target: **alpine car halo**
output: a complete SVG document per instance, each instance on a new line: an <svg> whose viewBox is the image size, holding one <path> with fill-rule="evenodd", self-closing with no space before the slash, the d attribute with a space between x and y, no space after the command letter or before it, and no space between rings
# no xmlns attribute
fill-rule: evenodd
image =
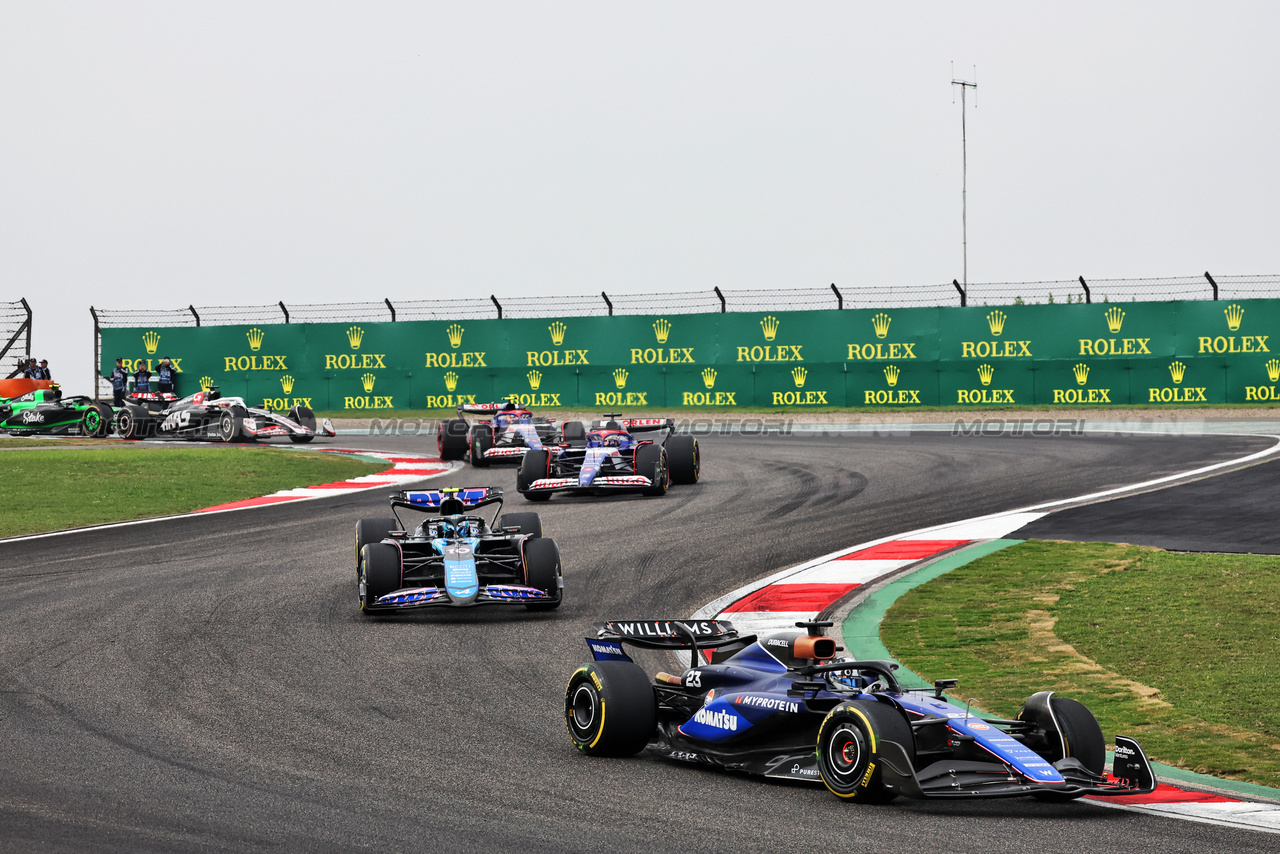
<svg viewBox="0 0 1280 854"><path fill-rule="evenodd" d="M578 668L568 681L564 713L573 744L591 756L629 756L647 748L669 758L773 777L824 783L835 796L856 801L883 802L900 795L915 798L991 798L1029 795L1048 800L1149 793L1155 789L1155 776L1138 742L1118 735L1111 778L1104 774L1106 743L1096 719L1083 704L1043 691L1029 698L1015 721L981 716L942 697L956 680L937 680L933 689L906 690L896 681L893 661L836 659L836 642L820 633L830 622L796 623L801 628L765 636L740 636L728 621L639 620L598 623L596 637L586 639L595 661ZM691 666L680 676L659 672L651 682L623 649L624 644L654 650L691 650ZM699 655L709 650L709 664Z"/></svg>
<svg viewBox="0 0 1280 854"><path fill-rule="evenodd" d="M547 447L531 448L524 456L517 478L517 490L530 501L548 500L555 491L590 494L621 491L638 491L646 495L664 495L671 483L696 484L700 475L700 451L695 437L674 433L674 420L669 418L623 419L617 414L609 414L582 431L584 439ZM641 438L636 434L666 430L661 442ZM567 436L575 424L581 430L581 422L566 422L564 431Z"/></svg>
<svg viewBox="0 0 1280 854"><path fill-rule="evenodd" d="M439 422L437 436L437 449L442 460L462 459L468 455L473 466L486 467L495 462L519 462L529 448L541 448L544 444L583 439L582 425L576 422L576 432L559 427L555 420L537 416L512 401L480 404L459 404L457 408L460 417ZM465 413L492 416L471 426L461 415Z"/></svg>
<svg viewBox="0 0 1280 854"><path fill-rule="evenodd" d="M540 519L536 513L509 513L501 516L502 490L492 486L397 492L390 495L393 518L360 519L356 527L356 553L360 608L367 614L433 607L457 607L491 604L523 605L530 610L556 609L562 601L563 578L558 547L553 539L543 537ZM420 511L431 515L414 528L402 522L396 508ZM465 512L494 504L499 505L493 521Z"/></svg>

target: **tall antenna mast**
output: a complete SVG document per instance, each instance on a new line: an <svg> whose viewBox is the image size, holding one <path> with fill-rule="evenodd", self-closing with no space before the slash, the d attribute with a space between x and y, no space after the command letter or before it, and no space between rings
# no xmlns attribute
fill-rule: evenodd
<svg viewBox="0 0 1280 854"><path fill-rule="evenodd" d="M963 279L964 289L967 297L967 139L966 116L966 93L968 88L975 88L975 109L976 107L976 66L974 67L973 82L954 78L954 63L952 63L952 87L960 86L962 109L962 234L963 256Z"/></svg>

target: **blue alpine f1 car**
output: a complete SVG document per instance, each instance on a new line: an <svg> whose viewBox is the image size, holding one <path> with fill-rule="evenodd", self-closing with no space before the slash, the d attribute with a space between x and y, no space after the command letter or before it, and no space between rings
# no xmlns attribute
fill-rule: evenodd
<svg viewBox="0 0 1280 854"><path fill-rule="evenodd" d="M1032 796L1048 800L1149 793L1155 789L1155 776L1138 742L1118 735L1111 777L1105 774L1105 740L1095 718L1083 704L1043 691L1029 698L1015 721L985 717L950 702L942 695L956 680L938 680L933 689L905 690L894 677L898 665L890 661L838 659L835 641L821 633L830 622L796 623L799 628L762 637L740 636L727 621L638 620L598 623L596 636L586 639L594 660L574 671L565 695L565 716L571 738L580 750L592 756L629 756L648 748L665 757L777 778L822 782L836 796L856 801L883 802L900 795L915 798L980 798ZM680 676L659 671L651 681L623 647L692 652L690 666Z"/></svg>
<svg viewBox="0 0 1280 854"><path fill-rule="evenodd" d="M554 540L542 536L541 521L536 513L512 513L500 515L503 491L495 486L395 492L390 497L393 517L361 519L356 526L357 573L360 607L366 613L382 613L432 607L458 607L489 604L523 605L530 610L551 610L561 604L563 581L558 546ZM406 525L396 509L417 510L430 515L418 525ZM493 520L466 511L496 504Z"/></svg>
<svg viewBox="0 0 1280 854"><path fill-rule="evenodd" d="M623 491L638 491L646 495L665 495L671 483L695 484L700 476L700 451L695 437L674 432L674 420L669 418L625 419L615 413L592 423L589 429L582 429L580 422L567 422L563 430L566 435L582 434L581 441L567 441L557 445L532 447L525 453L516 482L517 490L527 499L533 501L548 500L554 492L593 494ZM636 435L665 430L667 435L658 441Z"/></svg>

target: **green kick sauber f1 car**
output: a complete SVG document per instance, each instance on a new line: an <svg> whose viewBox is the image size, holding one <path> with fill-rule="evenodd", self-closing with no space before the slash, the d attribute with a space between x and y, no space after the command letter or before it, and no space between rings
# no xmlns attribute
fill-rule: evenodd
<svg viewBox="0 0 1280 854"><path fill-rule="evenodd" d="M95 438L102 438L108 435L115 415L111 407L84 396L63 397L57 385L48 389L38 389L15 398L0 398L0 431L15 435L45 434L62 435L82 435Z"/></svg>

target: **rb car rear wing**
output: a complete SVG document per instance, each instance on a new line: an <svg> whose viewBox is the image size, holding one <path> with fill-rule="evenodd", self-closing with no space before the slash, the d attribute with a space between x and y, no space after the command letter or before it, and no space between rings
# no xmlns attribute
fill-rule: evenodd
<svg viewBox="0 0 1280 854"><path fill-rule="evenodd" d="M607 621L595 624L596 638L585 638L595 660L616 660L631 661L621 646L627 644L642 648L664 650L691 649L694 667L698 665L698 649L717 649L729 646L744 647L756 641L754 635L741 636L730 622L717 620L649 620Z"/></svg>

